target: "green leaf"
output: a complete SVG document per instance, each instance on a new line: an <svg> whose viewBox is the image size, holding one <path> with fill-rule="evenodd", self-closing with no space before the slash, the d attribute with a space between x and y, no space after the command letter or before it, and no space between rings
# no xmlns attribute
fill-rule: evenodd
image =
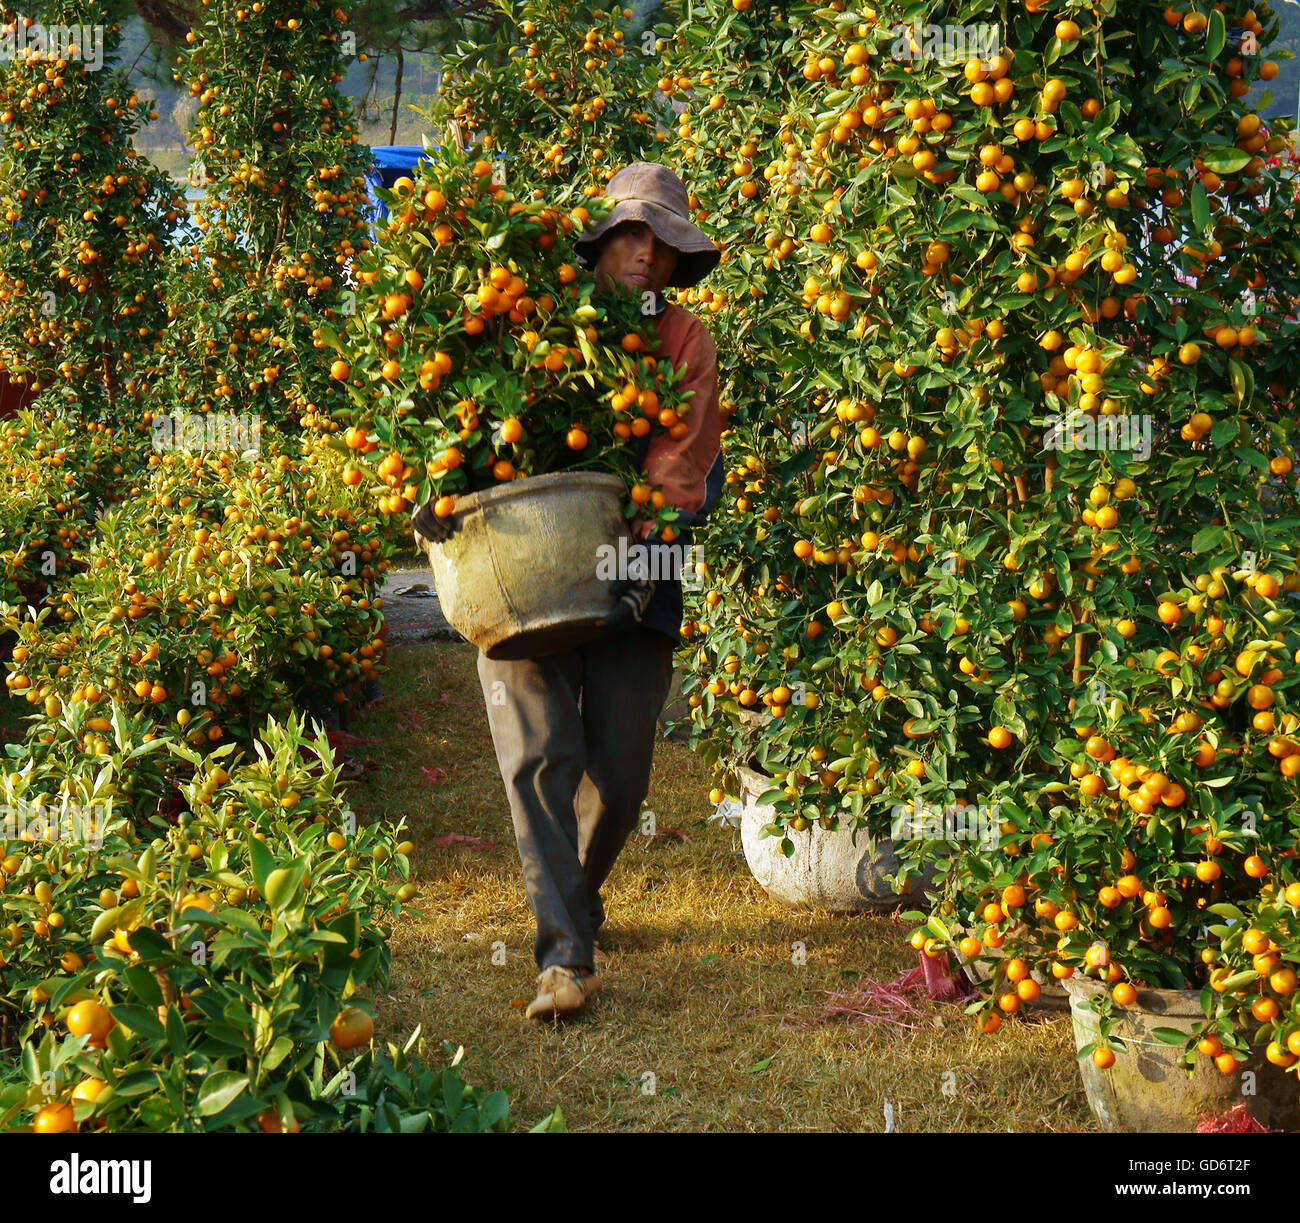
<svg viewBox="0 0 1300 1223"><path fill-rule="evenodd" d="M1173 82L1184 79L1189 75L1187 67L1182 61L1166 59L1163 68L1152 89L1152 93L1159 93Z"/></svg>
<svg viewBox="0 0 1300 1223"><path fill-rule="evenodd" d="M1197 532L1192 541L1191 548L1194 553L1199 554L1210 552L1222 544L1226 536L1226 530L1221 526L1208 526Z"/></svg>
<svg viewBox="0 0 1300 1223"><path fill-rule="evenodd" d="M342 943L334 943L325 947L323 954L324 964L330 968L345 963L350 957L350 952L359 945L361 924L359 912L352 910L344 913L325 924L324 930L337 935L342 939Z"/></svg>
<svg viewBox="0 0 1300 1223"><path fill-rule="evenodd" d="M113 1084L114 1097L128 1098L156 1091L158 1086L158 1076L156 1072L151 1070L129 1072Z"/></svg>
<svg viewBox="0 0 1300 1223"><path fill-rule="evenodd" d="M1244 405L1253 398L1254 390L1254 380L1252 371L1241 362L1235 359L1229 359L1229 376L1239 404Z"/></svg>
<svg viewBox="0 0 1300 1223"><path fill-rule="evenodd" d="M1253 155L1231 147L1217 147L1206 151L1201 156L1201 160L1207 169L1222 176L1236 173L1245 167Z"/></svg>
<svg viewBox="0 0 1300 1223"><path fill-rule="evenodd" d="M1197 231L1203 233L1209 229L1210 223L1210 215L1207 192L1203 182L1198 177L1191 187L1190 200L1194 225Z"/></svg>
<svg viewBox="0 0 1300 1223"><path fill-rule="evenodd" d="M484 1100L479 1111L480 1125L487 1130L507 1129L509 1119L509 1108L508 1095L503 1091L497 1090L490 1093Z"/></svg>
<svg viewBox="0 0 1300 1223"><path fill-rule="evenodd" d="M1241 432L1239 423L1234 417L1216 421L1212 428L1210 437L1213 446L1217 449L1221 449Z"/></svg>
<svg viewBox="0 0 1300 1223"><path fill-rule="evenodd" d="M124 906L116 906L102 912L96 919L92 926L88 940L93 944L100 943L117 928L117 924L123 912Z"/></svg>
<svg viewBox="0 0 1300 1223"><path fill-rule="evenodd" d="M187 1034L182 1015L178 1007L172 1006L168 1008L165 1027L168 1049L174 1058L179 1058L183 1056L187 1045Z"/></svg>
<svg viewBox="0 0 1300 1223"><path fill-rule="evenodd" d="M1260 976L1252 969L1230 975L1225 981L1221 982L1222 992L1227 993L1231 992L1246 984L1258 982Z"/></svg>
<svg viewBox="0 0 1300 1223"><path fill-rule="evenodd" d="M1222 10L1214 9L1210 14L1208 31L1206 38L1206 53L1210 60L1216 59L1223 50L1226 43L1226 25Z"/></svg>
<svg viewBox="0 0 1300 1223"><path fill-rule="evenodd" d="M551 1113L528 1131L530 1133L566 1133L564 1117L561 1109L558 1105Z"/></svg>
<svg viewBox="0 0 1300 1223"><path fill-rule="evenodd" d="M275 859L270 849L261 841L254 836L250 834L248 844L254 880L259 891L265 895L268 876L275 868Z"/></svg>
<svg viewBox="0 0 1300 1223"><path fill-rule="evenodd" d="M273 911L280 911L289 904L295 892L303 870L301 862L291 867L274 869L267 878L264 894L268 904Z"/></svg>
<svg viewBox="0 0 1300 1223"><path fill-rule="evenodd" d="M206 1075L198 1095L198 1110L201 1116L210 1116L227 1107L246 1089L249 1083L249 1076L231 1071L218 1071Z"/></svg>
<svg viewBox="0 0 1300 1223"><path fill-rule="evenodd" d="M144 1005L156 1007L163 1005L163 996L161 988L152 973L146 969L138 967L126 967L122 974L130 986L135 997Z"/></svg>
<svg viewBox="0 0 1300 1223"><path fill-rule="evenodd" d="M293 1039L286 1035L282 1035L275 1040L262 1061L263 1068L268 1071L274 1070L293 1049Z"/></svg>
<svg viewBox="0 0 1300 1223"><path fill-rule="evenodd" d="M118 1023L135 1034L151 1040L162 1039L165 1035L164 1027L153 1012L146 1007L130 1005L118 1005L110 1008L110 1012Z"/></svg>

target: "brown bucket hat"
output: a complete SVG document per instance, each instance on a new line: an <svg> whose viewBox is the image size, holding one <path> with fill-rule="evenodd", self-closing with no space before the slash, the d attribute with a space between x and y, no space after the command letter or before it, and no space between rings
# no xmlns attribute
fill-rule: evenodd
<svg viewBox="0 0 1300 1223"><path fill-rule="evenodd" d="M722 258L720 250L707 235L689 220L689 198L685 185L667 166L653 162L635 162L618 171L609 181L604 194L617 200L614 210L606 219L575 242L575 252L590 266L596 262L598 241L612 228L625 221L641 221L649 224L659 239L679 252L679 257L670 285L684 288L695 284L709 274Z"/></svg>

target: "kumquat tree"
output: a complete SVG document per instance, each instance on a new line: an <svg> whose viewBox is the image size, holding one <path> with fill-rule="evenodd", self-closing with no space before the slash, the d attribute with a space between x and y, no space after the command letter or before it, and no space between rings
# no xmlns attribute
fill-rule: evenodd
<svg viewBox="0 0 1300 1223"><path fill-rule="evenodd" d="M939 907L916 941L938 955L968 926L967 957L1025 938L1064 975L1086 967L1114 982L1189 987L1204 982L1219 936L1201 933L1209 908L1285 886L1296 825L1296 626L1287 595L1299 590L1294 476L1298 266L1293 183L1264 160L1284 147L1285 123L1268 136L1241 98L1272 70L1264 52L1278 25L1265 8L1141 4L966 5L956 26L942 6L783 5L777 14L706 1L693 6L711 39L684 28L664 74L693 93L673 146L698 169L697 193L736 256L720 270L722 328L750 361L781 348L783 381L735 380L727 504L706 542L719 583L704 593L693 624L693 723L719 763L757 761L772 775L775 822L786 839L815 819L827 827L862 824L907 845L914 870L937 855L948 864ZM921 835L924 815L961 805L999 813L1000 850ZM1004 1013L1036 993L1033 980L1020 993L999 967L993 989ZM797 68L761 87L755 63ZM763 428L778 392L785 433Z"/></svg>
<svg viewBox="0 0 1300 1223"><path fill-rule="evenodd" d="M101 0L86 4L46 0L18 9L6 6L0 14L0 137L0 360L11 377L37 389L60 388L53 402L73 402L88 414L125 414L132 399L138 403L145 361L166 326L161 270L167 242L184 206L178 191L130 143L148 116L125 72L112 64L127 5Z"/></svg>
<svg viewBox="0 0 1300 1223"><path fill-rule="evenodd" d="M461 46L444 60L445 78L439 88L440 116L480 135L484 149L504 152L512 182L546 184L577 181L602 169L607 176L629 162L654 158L667 140L673 112L656 88L661 38L632 22L632 11L618 6L548 0L493 0L501 16L493 43Z"/></svg>
<svg viewBox="0 0 1300 1223"><path fill-rule="evenodd" d="M331 375L349 384L356 407L343 440L360 455L374 455L375 472L393 491L380 500L381 509L392 514L435 497L435 514L451 514L455 495L527 476L593 466L617 471L628 482L628 514L649 511L671 541L675 514L636 474L629 442L658 432L683 435L691 403L675 391L682 374L653 355L654 331L630 293L593 304L594 280L573 254L572 238L609 211L600 199L574 189L547 198L539 188L524 201L495 179L488 159L453 147L430 152L410 178L396 183L390 224L360 268L362 306L344 344L331 334L340 351Z"/></svg>
<svg viewBox="0 0 1300 1223"><path fill-rule="evenodd" d="M135 463L132 425L139 412L155 350L166 324L163 281L166 247L184 204L178 192L130 143L148 112L115 59L125 5L97 2L88 6L42 2L23 14L6 8L0 28L0 191L5 221L0 234L0 362L10 380L36 393L30 417L5 422L0 465L0 602L35 606L79 565L97 513L122 494L118 478Z"/></svg>
<svg viewBox="0 0 1300 1223"><path fill-rule="evenodd" d="M684 436L690 403L675 390L682 374L654 356L655 330L629 293L593 302L594 277L578 260L571 243L613 206L602 199L603 182L624 163L654 157L668 130L656 130L656 118L671 117L670 107L652 102L657 66L650 32L633 47L623 46L630 10L606 12L592 5L536 0L513 6L498 0L502 21L493 45L463 48L448 63L443 92L428 118L442 145L426 140L426 157L392 192L388 225L358 265L360 308L339 351L331 374L349 385L354 407L344 414L347 446L368 457L389 491L380 506L393 513L435 497L435 512L449 515L456 494L527 476L585 467L618 471L628 484L627 514L645 513L673 540L675 512L634 471L632 442L660 432Z"/></svg>
<svg viewBox="0 0 1300 1223"><path fill-rule="evenodd" d="M318 324L335 324L356 305L345 276L347 265L368 245L364 177L366 162L351 109L337 85L356 50L347 27L347 7L334 3L208 1L200 7L201 20L188 34L173 77L200 103L190 130L206 194L194 211L201 242L188 250L185 269L175 278L158 411L217 412L273 423L329 430L340 390L328 375L329 362L313 342Z"/></svg>

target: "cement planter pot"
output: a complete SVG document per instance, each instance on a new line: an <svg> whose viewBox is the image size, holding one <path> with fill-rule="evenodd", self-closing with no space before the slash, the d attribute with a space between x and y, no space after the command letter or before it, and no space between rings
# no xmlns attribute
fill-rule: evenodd
<svg viewBox="0 0 1300 1223"><path fill-rule="evenodd" d="M601 621L613 605L610 582L597 576L602 547L617 548L626 529L622 511L626 489L618 477L597 473L577 472L552 474L517 481L456 498L457 531L443 544L424 543L441 609L448 622L491 659L531 658L568 649L605 634Z"/></svg>
<svg viewBox="0 0 1300 1223"><path fill-rule="evenodd" d="M1029 975L1041 987L1039 997L1033 1002L1025 1005L1031 1015L1035 1010L1062 1013L1069 1009L1069 998L1061 982L1039 967L1033 967ZM993 967L978 960L963 960L960 967L969 981L981 987L993 974ZM982 954L1000 959L1004 957L1004 951L985 948ZM1021 926L1007 930L1008 937L1013 938L1025 928ZM957 937L967 934L979 935L977 931L962 929Z"/></svg>
<svg viewBox="0 0 1300 1223"><path fill-rule="evenodd" d="M758 804L757 797L774 786L772 778L743 766L738 771L742 789L741 836L746 860L755 878L773 900L796 907L825 909L840 912L883 912L924 902L924 883L920 881L904 895L896 894L884 878L898 871L898 863L889 840L880 838L872 851L865 834L844 831L828 832L814 824L806 830L789 834L796 850L787 859L779 850L780 837L762 837L762 828L775 818L771 806Z"/></svg>
<svg viewBox="0 0 1300 1223"><path fill-rule="evenodd" d="M1198 1056L1192 1076L1175 1063L1182 1049L1162 1043L1152 1035L1156 1028L1176 1029L1189 1035L1204 1022L1198 991L1139 990L1135 1006L1112 1008L1117 1021L1112 1042L1117 1058L1110 1070L1099 1070L1088 1057L1079 1063L1090 1108L1103 1132L1191 1133L1202 1115L1221 1115L1240 1103L1265 1127L1293 1131L1300 1127L1300 1086L1294 1076L1267 1062L1261 1050L1235 1074L1221 1075L1207 1058ZM1084 1007L1107 993L1107 986L1077 975L1062 982L1069 998L1077 1050L1097 1039L1097 1016ZM1246 1071L1254 1075L1253 1081L1243 1078Z"/></svg>

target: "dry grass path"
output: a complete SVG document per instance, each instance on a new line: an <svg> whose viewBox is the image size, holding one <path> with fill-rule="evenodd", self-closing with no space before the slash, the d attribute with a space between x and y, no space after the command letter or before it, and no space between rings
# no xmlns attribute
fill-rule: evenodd
<svg viewBox="0 0 1300 1223"><path fill-rule="evenodd" d="M739 833L708 824L707 770L682 744L660 743L647 806L656 813L659 835L630 842L608 884L606 905L614 942L602 970L604 986L589 1013L558 1028L529 1025L511 1002L532 997L532 926L474 668L475 651L464 643L398 644L395 639L382 701L355 720L352 732L374 739L353 749L373 764L351 791L364 818L406 818L417 844L413 865L423 894L395 931L392 993L377 1000L383 1034L396 1040L421 1023L427 1036L465 1045L471 1079L510 1091L517 1122L531 1127L559 1103L571 1130L884 1130L888 1105L899 1131L1014 1131L1090 1129L1066 1017L1007 1023L994 1038L981 1037L960 1008L917 998L906 1028L882 1021L800 1030L794 1023L825 1008L828 995L892 980L916 962L902 920L794 913L769 902L738 855Z"/></svg>

